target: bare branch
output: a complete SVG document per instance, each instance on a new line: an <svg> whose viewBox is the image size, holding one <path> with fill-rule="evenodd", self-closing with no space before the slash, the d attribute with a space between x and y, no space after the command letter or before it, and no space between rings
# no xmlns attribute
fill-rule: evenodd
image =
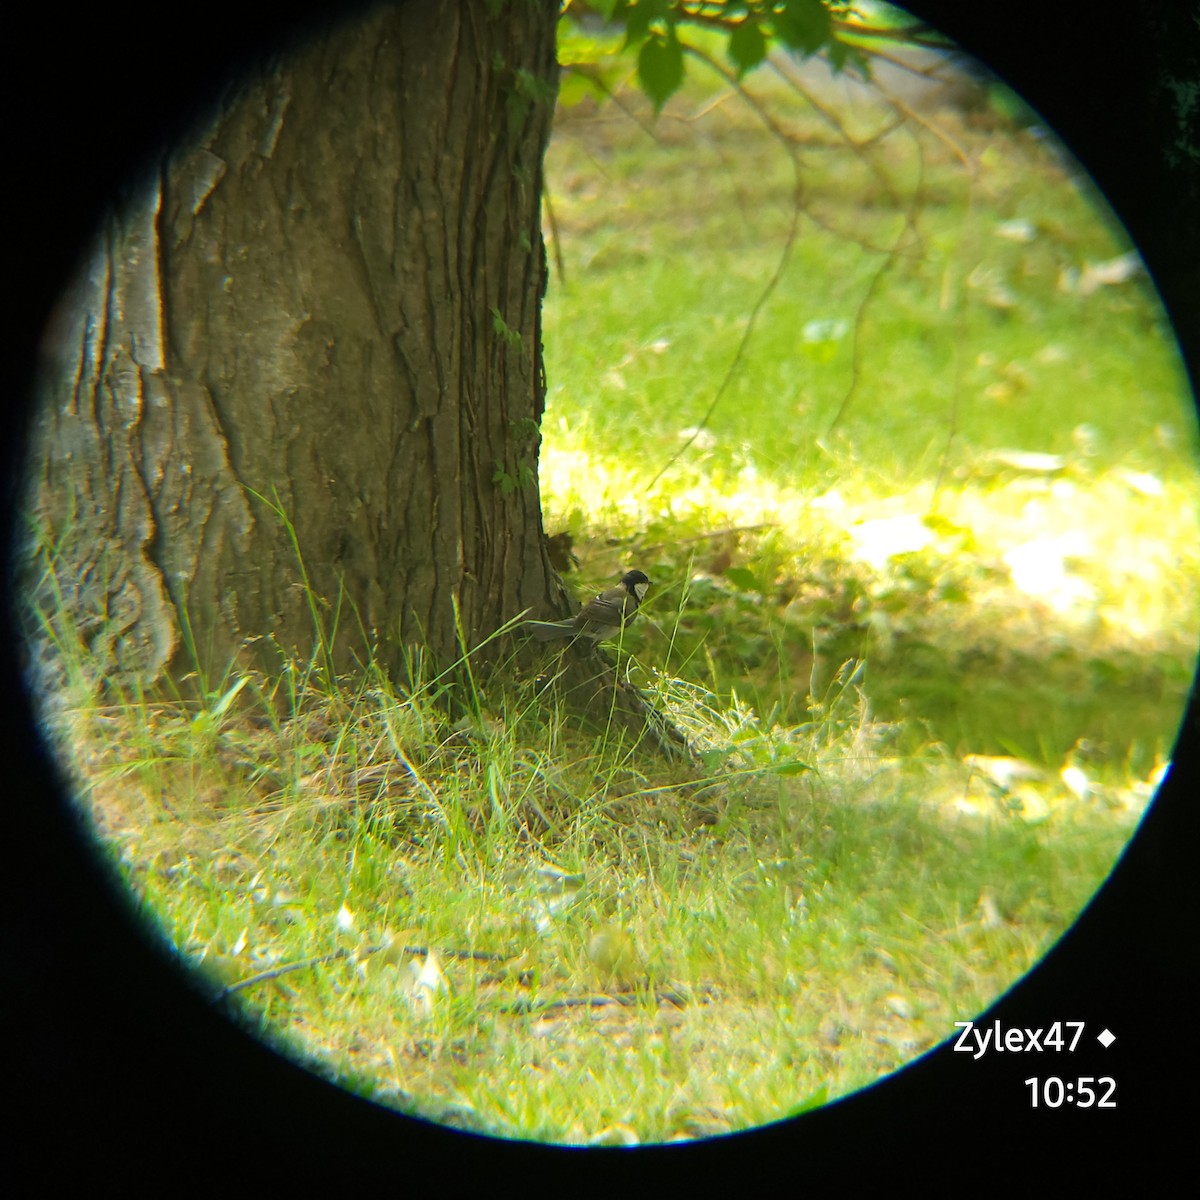
<svg viewBox="0 0 1200 1200"><path fill-rule="evenodd" d="M884 188L889 198L898 208L902 206L902 200L890 178L867 151L868 146L878 141L881 136L877 133L862 142L853 137L840 117L832 110L820 102L791 70L785 70L776 56L769 59L769 65L779 78L800 95L825 122L836 131L843 143L859 157Z"/></svg>
<svg viewBox="0 0 1200 1200"><path fill-rule="evenodd" d="M866 315L876 295L884 278L902 256L902 246L909 237L916 237L920 242L920 233L916 225L916 217L924 185L924 157L919 139L914 138L918 156L918 179L905 213L904 222L891 249L873 275L856 314L852 338L852 357L851 380L837 412L828 428L826 436L834 431L846 413L860 381L862 366L862 331Z"/></svg>

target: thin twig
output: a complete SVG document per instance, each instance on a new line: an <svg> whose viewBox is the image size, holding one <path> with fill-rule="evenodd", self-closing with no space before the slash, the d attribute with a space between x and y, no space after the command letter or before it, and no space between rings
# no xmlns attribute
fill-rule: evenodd
<svg viewBox="0 0 1200 1200"><path fill-rule="evenodd" d="M348 957L353 953L349 948L343 948L329 953L287 963L223 987L218 993L217 999L224 999L237 992L280 977L286 974Z"/></svg>
<svg viewBox="0 0 1200 1200"><path fill-rule="evenodd" d="M862 24L857 21L834 18L831 23L835 31L859 37L875 38L895 44L912 45L929 49L945 51L953 48L953 44L948 42L944 35L922 21L906 28L874 27ZM869 47L858 47L864 54L878 53Z"/></svg>
<svg viewBox="0 0 1200 1200"><path fill-rule="evenodd" d="M795 175L795 192L789 228L776 268L752 308L747 324L734 355L706 411L689 438L668 460L647 485L647 492L666 473L693 444L707 425L733 379L744 357L760 313L782 278L794 248L803 207L801 202L802 182L797 151L789 136L754 97L744 89L734 76L709 56L688 46L687 51L707 64L725 79L752 107L771 131L782 141L792 161Z"/></svg>
<svg viewBox="0 0 1200 1200"><path fill-rule="evenodd" d="M949 148L954 155L959 159L972 177L976 174L975 164L965 150L943 128L923 117L897 96L877 84L878 91L891 106L905 118L924 128Z"/></svg>
<svg viewBox="0 0 1200 1200"><path fill-rule="evenodd" d="M889 199L898 208L902 206L902 200L892 180L866 148L878 140L878 133L862 141L855 138L838 115L820 101L816 97L791 70L784 70L780 59L773 57L769 61L770 68L781 80L801 96L820 117L837 133L844 143L863 163L884 189Z"/></svg>
<svg viewBox="0 0 1200 1200"><path fill-rule="evenodd" d="M586 78L609 99L649 137L661 146L666 144L654 128L643 119L623 98L618 91L611 87L598 71L594 70L587 64L572 64L568 69Z"/></svg>
<svg viewBox="0 0 1200 1200"><path fill-rule="evenodd" d="M540 1002L530 998L520 998L508 1004L498 1006L491 1010L501 1014L538 1015L551 1011L578 1008L597 1008L614 1006L633 1007L639 1004L644 997L636 993L622 993L621 992L567 997ZM659 1003L667 1002L682 1009L691 1001L681 992L672 988L656 989L652 994L654 1000Z"/></svg>
<svg viewBox="0 0 1200 1200"><path fill-rule="evenodd" d="M961 283L955 313L954 363L953 386L949 417L949 428L933 489L931 504L935 504L944 481L949 464L951 451L959 429L959 416L962 401L966 338L966 302ZM977 174L973 169L968 172L968 186L962 233L959 240L960 253L970 232L974 213Z"/></svg>
<svg viewBox="0 0 1200 1200"><path fill-rule="evenodd" d="M862 362L862 329L867 312L884 278L902 256L901 248L910 235L920 240L920 233L916 226L916 217L924 187L924 157L918 140L917 145L918 178L904 216L904 222L891 248L871 279L866 292L857 310L852 337L851 380L835 415L826 432L826 437L835 430L848 410L861 378Z"/></svg>
<svg viewBox="0 0 1200 1200"><path fill-rule="evenodd" d="M357 951L344 947L328 953L286 963L225 986L218 993L217 999L224 999L237 992L300 970L355 956ZM515 954L449 949L440 951L440 956L446 959L491 962L506 961L519 956ZM382 942L357 955L357 961L364 962L380 952L393 946L390 942ZM400 948L399 953L411 957L427 956L430 949L426 946L406 946Z"/></svg>

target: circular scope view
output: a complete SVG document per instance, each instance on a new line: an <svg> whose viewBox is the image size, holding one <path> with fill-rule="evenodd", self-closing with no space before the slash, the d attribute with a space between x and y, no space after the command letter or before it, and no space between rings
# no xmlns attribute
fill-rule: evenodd
<svg viewBox="0 0 1200 1200"><path fill-rule="evenodd" d="M1200 639L1198 423L1170 326L1140 255L1071 155L1023 101L951 43L894 7L829 0L467 5L447 1L371 8L242 79L110 209L47 331L17 562L28 678L45 731L113 876L212 1001L291 1059L386 1108L501 1138L582 1145L636 1145L707 1138L772 1123L866 1088L950 1038L1040 962L1106 880L1169 768Z"/></svg>

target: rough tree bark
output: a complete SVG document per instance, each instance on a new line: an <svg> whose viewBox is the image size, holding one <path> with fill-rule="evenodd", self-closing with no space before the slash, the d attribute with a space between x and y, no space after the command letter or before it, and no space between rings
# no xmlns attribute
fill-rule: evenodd
<svg viewBox="0 0 1200 1200"><path fill-rule="evenodd" d="M117 207L56 325L38 429L30 502L67 605L106 671L150 681L199 666L217 677L238 659L278 668L272 645L309 652L315 637L308 596L318 597L338 670L350 668L375 643L386 666L400 667L404 645L421 644L443 659L457 654L456 606L467 642L476 644L521 609L563 615L569 603L545 556L536 471L544 392L539 312L547 275L540 226L543 157L555 99L557 0L490 5L483 0L422 0L377 8L230 87L207 127L168 155L145 189ZM303 572L288 527L258 495L279 506L296 534Z"/></svg>

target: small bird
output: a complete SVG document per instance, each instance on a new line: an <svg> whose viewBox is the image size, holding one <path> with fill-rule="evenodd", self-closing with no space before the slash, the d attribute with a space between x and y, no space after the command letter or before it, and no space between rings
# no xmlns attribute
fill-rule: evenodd
<svg viewBox="0 0 1200 1200"><path fill-rule="evenodd" d="M546 641L561 638L585 637L595 642L614 635L633 618L650 584L647 576L639 570L632 570L624 575L617 585L604 591L592 599L572 618L556 622L526 621L524 626L539 640Z"/></svg>

